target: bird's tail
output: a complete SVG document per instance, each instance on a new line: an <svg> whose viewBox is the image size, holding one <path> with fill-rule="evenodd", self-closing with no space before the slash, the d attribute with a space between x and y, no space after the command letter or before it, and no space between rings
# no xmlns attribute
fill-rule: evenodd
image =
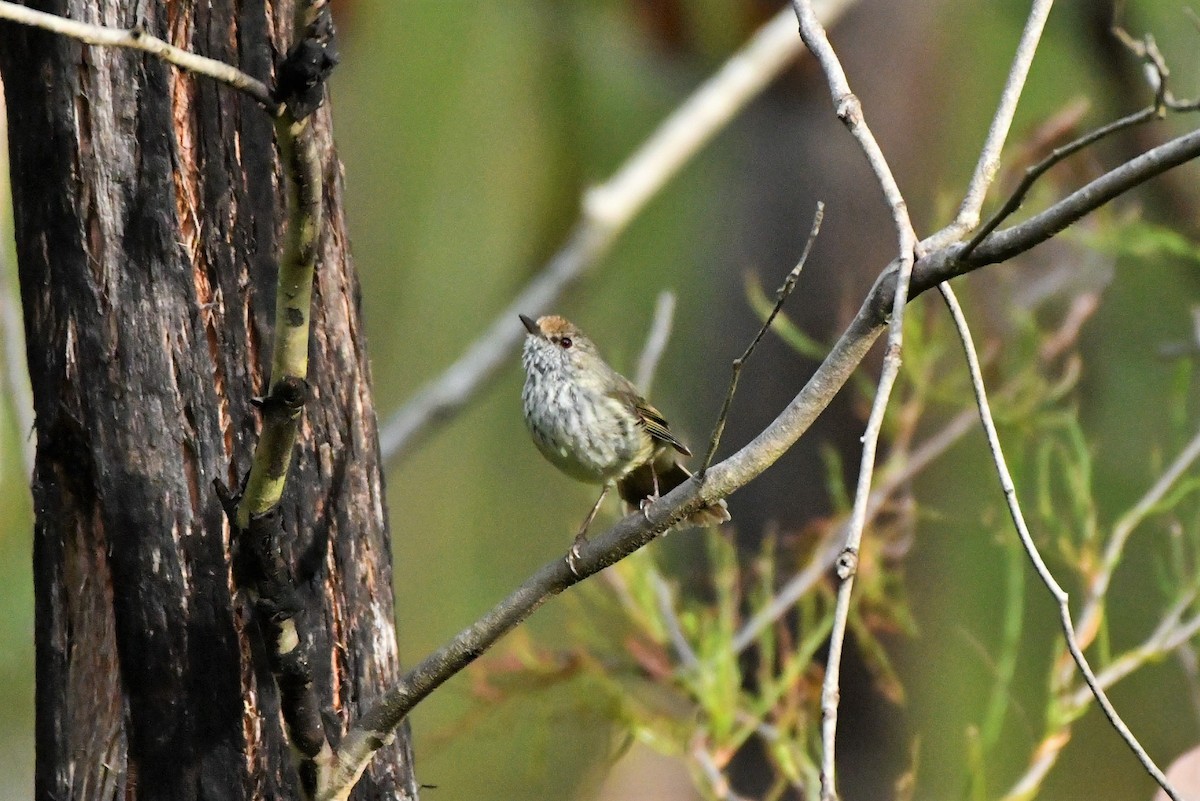
<svg viewBox="0 0 1200 801"><path fill-rule="evenodd" d="M664 495L691 478L692 473L676 461L673 453L665 452L654 460L636 469L617 482L617 488L622 499L632 507L639 508L644 501L655 497L656 482L658 495ZM720 500L696 509L684 522L692 526L709 526L731 520L725 500Z"/></svg>

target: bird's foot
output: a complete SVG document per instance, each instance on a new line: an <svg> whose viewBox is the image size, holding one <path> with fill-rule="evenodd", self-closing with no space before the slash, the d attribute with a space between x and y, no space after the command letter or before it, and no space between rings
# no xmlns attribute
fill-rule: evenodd
<svg viewBox="0 0 1200 801"><path fill-rule="evenodd" d="M578 561L581 556L581 549L583 545L587 543L586 531L580 531L577 535L566 557L568 567L573 575L577 578L582 578L578 568Z"/></svg>
<svg viewBox="0 0 1200 801"><path fill-rule="evenodd" d="M649 510L658 499L658 495L645 497L640 501L639 506L640 511L643 517L647 522L651 522L649 515Z"/></svg>

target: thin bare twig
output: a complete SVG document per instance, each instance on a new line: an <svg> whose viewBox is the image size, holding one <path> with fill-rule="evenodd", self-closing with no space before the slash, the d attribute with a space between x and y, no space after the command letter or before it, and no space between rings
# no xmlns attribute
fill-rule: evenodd
<svg viewBox="0 0 1200 801"><path fill-rule="evenodd" d="M265 108L273 113L278 109L266 84L228 64L181 49L147 33L139 27L128 29L120 29L80 22L29 8L7 0L0 0L0 19L8 20L64 35L87 44L132 49L152 54L178 67L213 79L250 96Z"/></svg>
<svg viewBox="0 0 1200 801"><path fill-rule="evenodd" d="M983 203L1000 164L1000 156L1005 142L1049 13L1054 0L1034 0L1033 4L1017 46L1004 89L974 172L953 224L921 244L923 248L939 247L959 238L978 224Z"/></svg>
<svg viewBox="0 0 1200 801"><path fill-rule="evenodd" d="M661 291L657 298L649 334L637 364L635 385L643 396L649 396L652 383L661 357L670 338L676 304L676 295L670 291Z"/></svg>
<svg viewBox="0 0 1200 801"><path fill-rule="evenodd" d="M1021 181L1005 202L974 235L964 248L962 256L967 257L984 239L1020 207L1029 191L1037 180L1056 164L1085 148L1115 133L1158 118L1158 110L1154 105L1100 127L1062 146L1055 148L1042 160L1026 169Z"/></svg>
<svg viewBox="0 0 1200 801"><path fill-rule="evenodd" d="M1144 42L1139 42L1120 29L1115 29L1116 33L1126 47L1144 61L1151 76L1150 82L1155 94L1154 100L1150 106L1102 126L1062 146L1055 148L1042 160L1026 169L1021 181L1005 202L974 235L964 248L962 255L965 259L984 239L1018 209L1035 182L1051 168L1065 159L1113 134L1163 117L1167 110L1185 112L1200 109L1200 102L1176 100L1168 88L1169 71L1151 36L1147 36Z"/></svg>
<svg viewBox="0 0 1200 801"><path fill-rule="evenodd" d="M899 371L903 331L903 319L917 242L904 199L884 156L863 117L860 102L851 90L840 62L808 0L793 0L802 38L824 71L837 115L859 144L876 177L892 215L897 237L899 265L891 312L892 316L881 374L864 435L860 469L846 543L837 561L840 584L837 595L826 671L822 689L822 761L821 776L822 798L829 801L836 798L835 751L841 660L859 549L864 528L878 442L891 391Z"/></svg>
<svg viewBox="0 0 1200 801"><path fill-rule="evenodd" d="M948 283L942 283L938 287L950 312L963 348L981 420L1004 497L1021 542L1040 579L1056 602L1066 643L1074 661L1096 700L1111 724L1146 770L1173 801L1182 801L1163 773L1149 756L1112 705L1080 647L1070 612L1068 595L1057 582L1041 557L1026 524L997 434L972 337L961 307Z"/></svg>
<svg viewBox="0 0 1200 801"><path fill-rule="evenodd" d="M777 292L775 305L742 355L732 362L732 372L726 395L712 433L709 446L702 464L696 476L702 481L714 457L725 427L742 368L754 350L771 326L787 298L793 290L819 233L824 213L824 202L818 201L809 235L799 260L788 274Z"/></svg>
<svg viewBox="0 0 1200 801"><path fill-rule="evenodd" d="M759 29L746 44L659 126L607 182L586 192L580 217L564 245L453 364L393 413L381 429L380 439L383 462L392 466L409 453L436 425L452 418L506 365L524 337L524 330L514 322L519 314L544 313L605 254L635 216L689 160L803 51L796 39L791 15L784 10ZM856 0L822 0L819 13L827 23L838 19Z"/></svg>
<svg viewBox="0 0 1200 801"><path fill-rule="evenodd" d="M1155 105L1162 108L1175 107L1177 103L1167 85L1170 71L1152 34L1146 34L1140 39L1136 38L1120 26L1114 26L1111 31L1121 44L1143 62L1146 77L1155 95Z"/></svg>
<svg viewBox="0 0 1200 801"><path fill-rule="evenodd" d="M1089 182L1044 210L1022 222L987 236L973 251L965 255L965 244L954 244L924 254L914 266L913 283L914 296L935 287L941 282L989 264L999 263L1029 250L1136 186L1200 156L1200 130L1194 130L1158 145ZM896 259L885 271L875 288L883 291L874 299L878 303L887 303L898 264Z"/></svg>

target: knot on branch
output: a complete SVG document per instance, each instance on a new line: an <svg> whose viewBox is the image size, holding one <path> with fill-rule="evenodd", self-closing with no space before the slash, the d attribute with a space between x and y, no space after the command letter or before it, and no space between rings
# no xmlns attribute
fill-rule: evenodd
<svg viewBox="0 0 1200 801"><path fill-rule="evenodd" d="M840 580L845 581L856 573L858 558L858 552L851 548L846 548L839 555L835 566L836 572Z"/></svg>
<svg viewBox="0 0 1200 801"><path fill-rule="evenodd" d="M280 421L288 421L299 415L305 405L308 394L308 384L304 379L294 376L286 376L273 384L269 395L265 397L253 398L250 403L261 410L265 418Z"/></svg>
<svg viewBox="0 0 1200 801"><path fill-rule="evenodd" d="M862 115L861 104L856 95L852 93L847 93L838 98L836 105L836 115L842 122L850 126L861 124L862 120Z"/></svg>
<svg viewBox="0 0 1200 801"><path fill-rule="evenodd" d="M299 121L311 115L322 103L324 96L324 84L340 59L336 44L335 30L328 4L321 4L311 22L306 26L303 38L292 47L284 59L277 66L277 81L271 97L287 108L295 120Z"/></svg>

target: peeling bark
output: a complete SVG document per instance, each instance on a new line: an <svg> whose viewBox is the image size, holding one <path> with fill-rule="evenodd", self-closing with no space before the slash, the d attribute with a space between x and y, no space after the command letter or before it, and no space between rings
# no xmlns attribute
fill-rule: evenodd
<svg viewBox="0 0 1200 801"><path fill-rule="evenodd" d="M138 53L92 48L33 29L0 24L0 69L7 97L17 246L38 445L34 480L37 704L36 799L226 799L295 797L295 781L280 722L276 692L252 628L250 605L233 585L228 525L211 483L216 478L236 487L249 462L259 420L249 401L265 387L282 205L270 118L249 99ZM310 367L311 393L282 510L285 527L296 535L288 558L296 569L322 697L342 724L397 677L390 548L356 278L348 257L340 173L325 109L314 118L324 156L326 219L314 304ZM267 80L290 27L290 4L52 0L37 7L77 19L125 27L141 22L151 33ZM416 797L405 737L381 753L351 798Z"/></svg>

